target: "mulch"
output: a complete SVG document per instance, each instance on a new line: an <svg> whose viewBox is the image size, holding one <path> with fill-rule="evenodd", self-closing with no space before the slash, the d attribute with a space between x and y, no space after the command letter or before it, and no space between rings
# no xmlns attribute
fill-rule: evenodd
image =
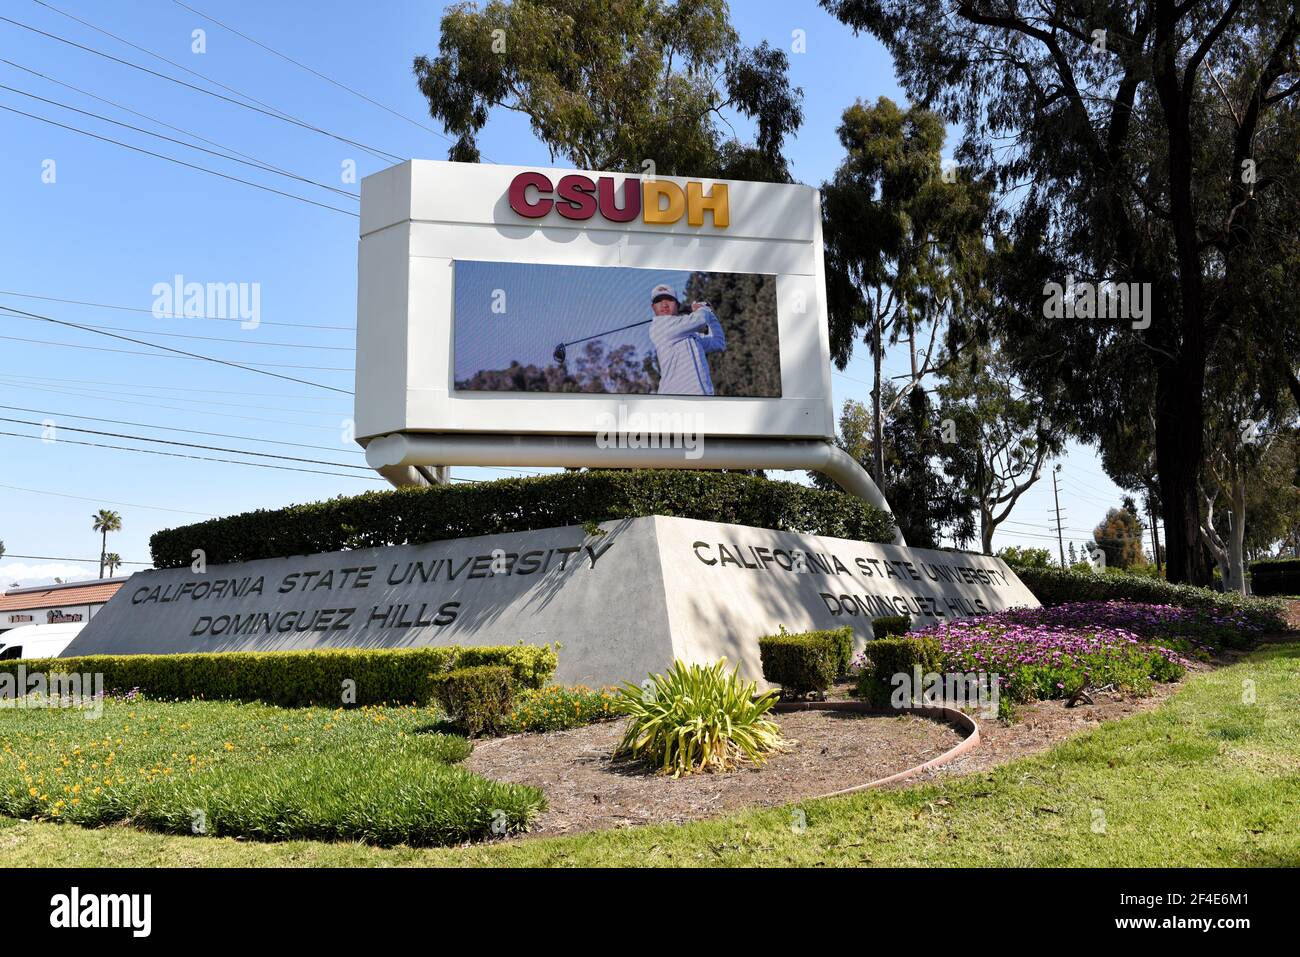
<svg viewBox="0 0 1300 957"><path fill-rule="evenodd" d="M1300 630L1300 600L1292 599L1285 599L1285 615L1288 627L1294 631Z"/></svg>
<svg viewBox="0 0 1300 957"><path fill-rule="evenodd" d="M561 732L516 735L479 741L463 767L494 780L529 784L542 789L550 805L529 836L545 836L652 823L682 823L745 808L782 805L875 780L925 763L959 743L965 735L945 722L917 716L876 716L820 711L807 711L773 715L785 737L796 742L791 751L773 756L761 771L746 763L728 773L698 773L674 779L641 762L615 761L610 756L623 735L622 719Z"/></svg>

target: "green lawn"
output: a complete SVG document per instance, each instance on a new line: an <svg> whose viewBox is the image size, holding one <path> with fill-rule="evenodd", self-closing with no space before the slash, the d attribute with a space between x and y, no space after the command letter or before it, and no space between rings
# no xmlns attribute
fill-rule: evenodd
<svg viewBox="0 0 1300 957"><path fill-rule="evenodd" d="M1216 866L1300 864L1300 642L1267 646L1237 665L1198 675L1159 709L1082 734L1049 751L976 776L934 784L801 804L806 828L791 808L750 812L694 825L636 828L558 839L516 841L449 849L375 848L352 843L287 842L274 844L147 833L121 825L100 829L0 818L0 866L387 865L798 865L983 865Z"/></svg>
<svg viewBox="0 0 1300 957"><path fill-rule="evenodd" d="M372 844L453 844L525 828L545 804L537 789L489 781L455 765L471 752L464 737L431 732L432 710L409 707L368 707L357 709L290 708L226 701L124 701L108 699L99 718L74 709L13 709L0 712L0 815L93 827L127 822L144 829L187 835L232 836L272 841L287 838L364 840Z"/></svg>

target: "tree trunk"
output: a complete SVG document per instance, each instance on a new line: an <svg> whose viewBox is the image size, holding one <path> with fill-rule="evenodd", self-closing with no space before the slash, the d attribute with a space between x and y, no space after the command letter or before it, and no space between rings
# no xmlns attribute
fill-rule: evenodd
<svg viewBox="0 0 1300 957"><path fill-rule="evenodd" d="M1245 480L1239 476L1234 483L1232 512L1230 513L1231 523L1227 554L1229 570L1229 578L1225 578L1225 591L1234 591L1244 595L1248 593L1245 576L1244 548L1246 500Z"/></svg>
<svg viewBox="0 0 1300 957"><path fill-rule="evenodd" d="M104 579L104 558L106 554L106 539L107 529L102 530L101 549L101 553L99 565L99 578Z"/></svg>
<svg viewBox="0 0 1300 957"><path fill-rule="evenodd" d="M1202 463L1204 420L1204 381L1208 346L1205 301L1193 185L1194 138L1190 121L1190 90L1182 87L1183 64L1178 59L1177 7L1170 1L1155 6L1155 41L1152 76L1168 131L1166 158L1169 184L1169 217L1177 265L1178 305L1182 320L1173 336L1173 314L1149 316L1156 336L1174 357L1161 361L1157 373L1157 463L1166 518L1168 581L1205 586L1212 584L1212 576L1199 540L1199 508L1198 477Z"/></svg>
<svg viewBox="0 0 1300 957"><path fill-rule="evenodd" d="M873 414L873 452L872 456L874 479L882 495L886 494L886 485L884 476L883 421L881 378L882 372L882 348L881 321L878 313L873 322L873 353L874 373L872 394Z"/></svg>
<svg viewBox="0 0 1300 957"><path fill-rule="evenodd" d="M1203 455L1203 397L1204 363L1184 354L1176 363L1162 362L1157 371L1156 402L1156 453L1162 505L1166 528L1165 554L1168 582L1207 586L1212 583L1212 575L1199 540L1200 504L1197 482Z"/></svg>
<svg viewBox="0 0 1300 957"><path fill-rule="evenodd" d="M977 449L976 474L976 487L979 493L981 553L987 555L992 555L992 539L995 528L992 521L992 506L989 499L992 494L991 483L986 479L987 475L982 446Z"/></svg>

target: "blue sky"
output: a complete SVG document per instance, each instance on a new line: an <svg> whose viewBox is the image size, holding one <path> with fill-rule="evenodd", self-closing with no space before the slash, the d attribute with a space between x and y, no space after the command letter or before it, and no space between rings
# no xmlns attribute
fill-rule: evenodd
<svg viewBox="0 0 1300 957"><path fill-rule="evenodd" d="M112 39L33 0L6 2L3 16L237 99L231 89L300 120L301 127L282 122L0 21L0 58L0 103L0 294L0 304L261 368L266 372L350 391L355 314L356 218L200 172L11 112L16 109L350 211L357 203L330 190L199 153L11 91L19 90L179 139L197 134L206 148L236 153L348 193L358 188L342 178L349 162L362 177L391 163L381 155L443 159L447 148L410 75L413 56L436 53L442 4L405 0L359 6L342 0L185 0L193 7L384 105L380 108L167 0L49 0L54 6L121 38ZM125 526L108 544L136 570L147 565L150 533L185 521L381 488L346 435L352 400L347 394L196 360L157 356L139 345L41 321L0 315L0 418L0 466L1 586L95 575L98 544L89 517L99 506L117 509ZM808 52L791 56L793 80L805 90L803 129L789 149L796 178L815 185L830 175L841 155L835 132L840 112L856 98L901 97L888 59L875 41L853 35L809 1L733 3L734 22L748 44L765 39L789 50L793 30L804 30ZM261 324L250 330L237 321L154 317L155 286L179 276L196 283L234 283L259 290ZM1118 496L1091 449L1069 449L1061 491L1068 537L1080 542ZM552 160L517 114L499 113L481 136L484 155L495 162L542 165ZM1052 489L1048 478L1025 495L996 544L1048 545ZM869 396L871 369L864 352L835 380L835 404ZM263 468L180 457L235 458L226 447L325 461L326 466L262 458ZM119 435L155 437L214 448L153 445ZM463 469L465 478L518 474L518 470ZM75 443L151 448L168 456ZM206 52L193 52L196 29L206 30ZM231 88L222 91L184 68Z"/></svg>

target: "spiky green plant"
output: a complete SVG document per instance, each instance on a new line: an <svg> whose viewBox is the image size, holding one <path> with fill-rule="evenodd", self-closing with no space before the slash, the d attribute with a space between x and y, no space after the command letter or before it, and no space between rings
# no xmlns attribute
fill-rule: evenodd
<svg viewBox="0 0 1300 957"><path fill-rule="evenodd" d="M787 748L777 723L764 717L778 700L776 692L757 695L755 683L740 680L734 670L727 672L725 658L708 667L676 661L665 675L654 675L640 687L628 683L618 690L619 709L631 717L628 728L614 754L643 757L660 765L662 771L676 777L703 769L727 771L743 756L761 768L770 753Z"/></svg>

